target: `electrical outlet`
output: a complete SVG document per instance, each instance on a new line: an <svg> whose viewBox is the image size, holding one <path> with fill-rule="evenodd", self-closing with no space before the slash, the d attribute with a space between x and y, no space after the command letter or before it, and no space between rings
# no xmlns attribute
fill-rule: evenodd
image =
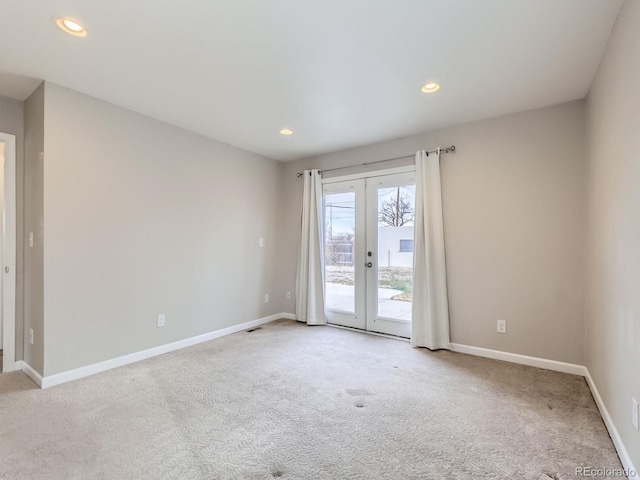
<svg viewBox="0 0 640 480"><path fill-rule="evenodd" d="M267 303L269 303L269 294L265 294L264 297L264 301L265 305Z"/></svg>
<svg viewBox="0 0 640 480"><path fill-rule="evenodd" d="M165 314L159 314L157 318L157 327L160 328L165 326Z"/></svg>
<svg viewBox="0 0 640 480"><path fill-rule="evenodd" d="M291 299L291 293L292 292L288 291L286 293L286 299L289 300Z"/></svg>
<svg viewBox="0 0 640 480"><path fill-rule="evenodd" d="M34 342L34 332L32 328L30 328L29 331L29 342L32 346Z"/></svg>
<svg viewBox="0 0 640 480"><path fill-rule="evenodd" d="M259 247L262 247L260 248L264 247L264 240L263 238L259 238Z"/></svg>
<svg viewBox="0 0 640 480"><path fill-rule="evenodd" d="M634 398L632 398L632 423L636 430L639 430L639 406L638 401Z"/></svg>
<svg viewBox="0 0 640 480"><path fill-rule="evenodd" d="M506 334L506 320L497 320L497 332L499 333Z"/></svg>

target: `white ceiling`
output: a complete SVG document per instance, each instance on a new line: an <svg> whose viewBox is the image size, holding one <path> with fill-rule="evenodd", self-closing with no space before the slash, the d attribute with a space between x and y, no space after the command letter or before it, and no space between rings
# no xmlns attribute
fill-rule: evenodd
<svg viewBox="0 0 640 480"><path fill-rule="evenodd" d="M450 125L582 98L586 95L623 0L134 0L2 0L0 23L0 95L23 99L38 85L38 79L44 79L271 158L288 160L403 136ZM70 37L55 26L53 17L72 16L82 21L90 34L84 38ZM442 83L441 91L426 96L419 88L430 79ZM294 129L294 135L286 138L277 132L285 126Z"/></svg>

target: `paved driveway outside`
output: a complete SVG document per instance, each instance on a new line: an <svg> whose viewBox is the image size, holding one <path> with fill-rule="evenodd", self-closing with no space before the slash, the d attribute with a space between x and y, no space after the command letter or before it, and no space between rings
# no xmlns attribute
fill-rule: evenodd
<svg viewBox="0 0 640 480"><path fill-rule="evenodd" d="M386 288L378 288L378 315L382 317L411 320L411 311L412 303L406 301L392 300L392 297L403 293L399 290ZM352 312L354 309L354 286L338 284L326 283L326 303L328 309Z"/></svg>

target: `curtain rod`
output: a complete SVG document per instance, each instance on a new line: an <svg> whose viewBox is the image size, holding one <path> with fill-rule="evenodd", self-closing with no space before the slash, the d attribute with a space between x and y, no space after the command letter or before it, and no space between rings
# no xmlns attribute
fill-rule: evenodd
<svg viewBox="0 0 640 480"><path fill-rule="evenodd" d="M320 173L328 172L357 167L361 166L366 168L367 166L397 160L414 156L415 154L410 155L406 155L383 160L353 165L323 170L320 171ZM440 153L444 153L455 152L456 148L453 144L452 146L444 148L440 148ZM434 149L432 150L428 150L427 153L435 153L439 149ZM304 174L302 172L298 172L296 177L300 177Z"/></svg>

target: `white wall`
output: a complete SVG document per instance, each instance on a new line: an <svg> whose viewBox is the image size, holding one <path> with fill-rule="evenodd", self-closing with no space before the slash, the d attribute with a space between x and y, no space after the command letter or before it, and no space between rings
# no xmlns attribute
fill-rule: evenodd
<svg viewBox="0 0 640 480"><path fill-rule="evenodd" d="M21 360L23 356L23 330L24 326L23 319L24 315L23 308L24 304L23 295L24 270L23 257L23 233L24 217L23 212L24 206L23 202L24 166L24 102L0 96L0 132L16 135L16 204L17 208L16 215L16 288L16 359Z"/></svg>
<svg viewBox="0 0 640 480"><path fill-rule="evenodd" d="M281 268L282 290L293 290L295 279L295 263L300 213L301 181L295 174L305 168L329 168L375 161L414 153L418 149L456 144L457 153L442 156L442 174L445 230L452 338L453 342L579 364L583 364L583 313L584 161L584 105L582 100L570 103L458 126L395 140L287 163L285 167L282 206L284 221L282 235ZM496 334L496 319L508 320L508 335ZM408 159L381 166L385 168L413 162ZM294 312L294 301L287 301L285 311ZM358 168L329 174L333 175L355 173Z"/></svg>
<svg viewBox="0 0 640 480"><path fill-rule="evenodd" d="M4 153L4 143L0 142L0 214L4 215L4 160L5 162ZM3 343L3 326L4 318L2 314L2 301L0 301L0 347ZM0 265L4 264L2 257L3 236L0 234ZM4 275L0 275L0 291L2 291L2 283L4 279Z"/></svg>
<svg viewBox="0 0 640 480"><path fill-rule="evenodd" d="M44 245L45 376L281 312L280 293L274 289L277 244L280 240L278 201L282 165L278 162L223 144L61 87L46 82L45 111L44 215L46 238ZM158 329L155 322L159 313L166 314L166 327ZM263 298L269 293L273 301L265 305ZM265 238L265 248L259 248L259 237Z"/></svg>
<svg viewBox="0 0 640 480"><path fill-rule="evenodd" d="M43 204L43 183L44 137L45 133L44 116L45 92L44 83L25 101L24 127L25 139L24 214L25 218L24 225L25 232L34 232L34 246L24 248L24 349L24 361L42 375L44 367L44 307L43 303L44 287L44 264L43 253L44 231ZM34 341L33 346L28 342L30 329L34 330Z"/></svg>
<svg viewBox="0 0 640 480"><path fill-rule="evenodd" d="M413 240L414 234L414 226L401 226L399 227L384 227L378 228L378 243L377 247L378 257L377 265L382 266L413 267L413 252L401 252L399 249L401 239L408 239Z"/></svg>
<svg viewBox="0 0 640 480"><path fill-rule="evenodd" d="M640 467L640 433L631 425L631 397L640 401L640 125L640 61L640 1L627 0L623 6L587 99L587 192L588 196L586 322L586 359L588 368L633 462L636 468Z"/></svg>

